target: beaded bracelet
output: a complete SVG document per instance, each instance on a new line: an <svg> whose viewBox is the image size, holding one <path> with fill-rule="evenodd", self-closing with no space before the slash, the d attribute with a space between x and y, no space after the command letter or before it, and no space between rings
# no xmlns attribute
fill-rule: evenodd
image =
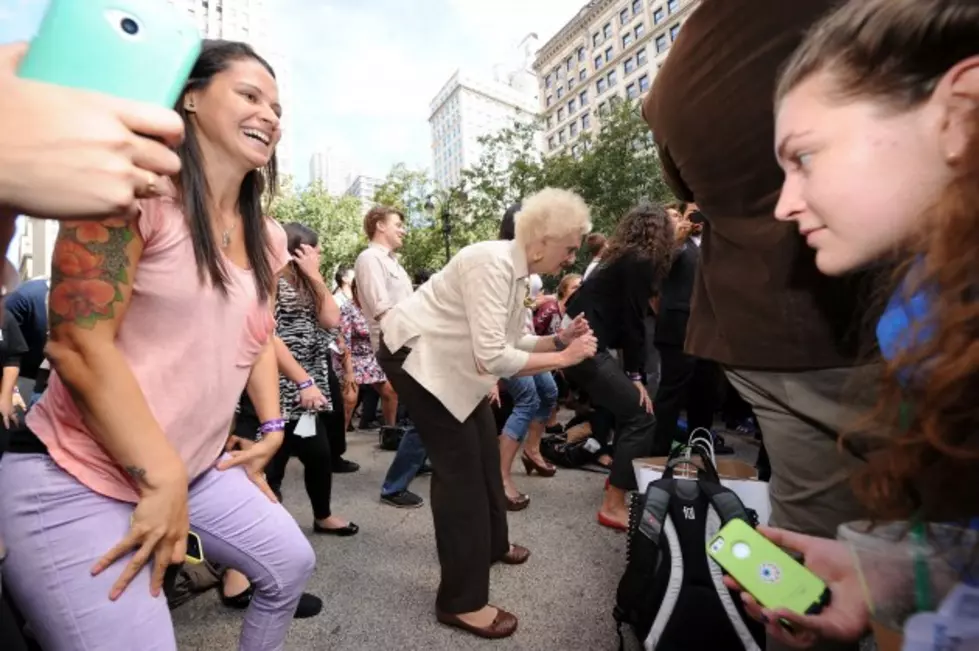
<svg viewBox="0 0 979 651"><path fill-rule="evenodd" d="M259 434L268 434L270 433L284 430L286 422L283 418L269 420L262 423L259 429Z"/></svg>
<svg viewBox="0 0 979 651"><path fill-rule="evenodd" d="M301 391L314 386L314 380L310 378L297 384L297 388Z"/></svg>

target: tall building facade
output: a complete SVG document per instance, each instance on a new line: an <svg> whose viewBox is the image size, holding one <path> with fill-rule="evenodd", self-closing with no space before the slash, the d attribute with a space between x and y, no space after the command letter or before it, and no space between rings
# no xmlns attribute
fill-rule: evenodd
<svg viewBox="0 0 979 651"><path fill-rule="evenodd" d="M360 199L362 206L362 214L366 214L369 209L374 205L374 198L377 188L383 184L383 180L377 178L364 175L358 175L353 180L345 194Z"/></svg>
<svg viewBox="0 0 979 651"><path fill-rule="evenodd" d="M332 149L328 149L313 153L310 158L309 167L309 182L313 183L318 181L328 193L334 196L342 195L351 185L356 177L351 164L347 159Z"/></svg>
<svg viewBox="0 0 979 651"><path fill-rule="evenodd" d="M253 46L258 54L267 60L275 71L280 95L280 102L285 109L282 121L282 137L276 149L280 177L293 174L294 167L293 154L294 149L290 125L289 110L292 94L292 66L280 45L280 40L283 36L272 31L271 15L280 0L168 0L173 4L186 10L194 19L203 38L243 41Z"/></svg>
<svg viewBox="0 0 979 651"><path fill-rule="evenodd" d="M534 66L539 82L540 109L544 120L544 154L570 153L577 156L584 144L580 141L583 133L597 133L601 116L606 115L619 101L639 100L649 89L656 74L666 57L685 20L698 4L700 0L594 0L583 7L539 52Z"/></svg>
<svg viewBox="0 0 979 651"><path fill-rule="evenodd" d="M438 185L444 189L459 183L463 170L479 161L484 149L478 141L481 137L495 133L510 126L517 120L532 121L536 119L539 103L532 84L526 84L527 70L519 70L505 75L498 75L496 79L486 79L458 70L441 89L431 104L429 121L432 136L433 176Z"/></svg>

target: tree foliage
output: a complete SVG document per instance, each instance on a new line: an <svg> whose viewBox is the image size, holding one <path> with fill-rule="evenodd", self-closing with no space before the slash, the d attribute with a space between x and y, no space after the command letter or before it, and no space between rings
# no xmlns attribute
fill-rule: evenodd
<svg viewBox="0 0 979 651"><path fill-rule="evenodd" d="M284 184L272 204L271 213L280 223L298 222L318 232L321 251L321 267L325 277L330 279L339 266L351 265L359 253L366 245L366 239L362 234L362 206L360 200L351 196L331 196L318 181L297 192L289 183Z"/></svg>

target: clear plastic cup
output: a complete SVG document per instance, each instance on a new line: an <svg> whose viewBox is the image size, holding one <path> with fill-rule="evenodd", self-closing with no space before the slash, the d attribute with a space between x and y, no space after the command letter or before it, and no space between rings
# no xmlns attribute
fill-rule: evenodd
<svg viewBox="0 0 979 651"><path fill-rule="evenodd" d="M929 524L925 536L920 540L912 534L912 525L906 522L888 523L873 527L867 522L853 522L842 525L838 530L838 538L847 543L853 553L864 589L874 627L879 637L890 635L899 636L909 618L918 612L938 610L942 601L959 582L979 579L979 561L976 554L979 532L961 527Z"/></svg>

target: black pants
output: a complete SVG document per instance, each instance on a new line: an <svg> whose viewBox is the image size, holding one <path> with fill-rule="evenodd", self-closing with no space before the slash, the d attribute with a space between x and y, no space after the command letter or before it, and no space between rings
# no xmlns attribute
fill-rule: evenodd
<svg viewBox="0 0 979 651"><path fill-rule="evenodd" d="M699 427L711 429L718 400L717 389L718 370L714 362L687 355L680 346L657 344L661 362L660 383L654 401L657 422L653 453L658 456L668 454L673 441L686 442L685 438L677 424L679 416L685 411L687 416L688 432L692 432Z"/></svg>
<svg viewBox="0 0 979 651"><path fill-rule="evenodd" d="M650 455L657 419L639 404L639 393L623 371L619 363L606 351L600 351L595 357L565 370L566 376L587 393L593 406L606 408L614 416L616 435L615 450L610 475L610 485L623 490L635 490L637 486L632 460Z"/></svg>
<svg viewBox="0 0 979 651"><path fill-rule="evenodd" d="M316 419L316 436L302 439L294 434L298 419L287 422L283 443L266 468L266 477L270 486L277 494L281 494L281 486L289 459L295 454L304 465L304 483L312 506L314 519L321 520L331 516L332 467L331 444L326 425L329 412L321 412Z"/></svg>
<svg viewBox="0 0 979 651"><path fill-rule="evenodd" d="M406 403L429 456L433 469L430 501L433 514L438 555L441 568L441 580L436 604L444 612L454 614L475 611L487 605L489 597L489 573L491 563L501 558L509 551L506 500L502 482L497 434L492 409L485 398L466 420L460 423L439 400L404 371L402 366L409 351L405 348L392 354L383 343L376 357L402 402Z"/></svg>
<svg viewBox="0 0 979 651"><path fill-rule="evenodd" d="M380 398L379 394L372 385L361 385L359 389L358 402L361 407L360 429L368 429L371 424L378 420L378 410Z"/></svg>
<svg viewBox="0 0 979 651"><path fill-rule="evenodd" d="M341 383L334 370L332 364L327 364L328 370L328 384L333 408L332 412L325 412L321 414L325 419L326 432L329 439L330 450L334 461L338 461L347 450L344 403Z"/></svg>

